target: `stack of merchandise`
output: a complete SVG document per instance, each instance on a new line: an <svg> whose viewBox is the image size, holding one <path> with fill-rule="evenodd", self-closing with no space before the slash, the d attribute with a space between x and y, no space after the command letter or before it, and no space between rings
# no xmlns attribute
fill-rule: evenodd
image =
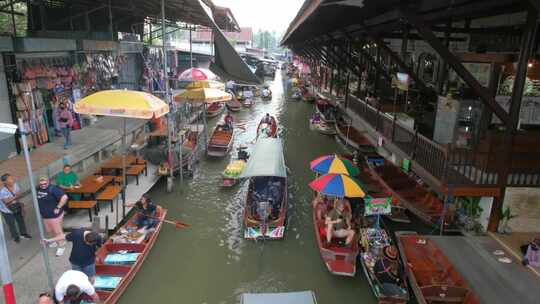
<svg viewBox="0 0 540 304"><path fill-rule="evenodd" d="M32 90L33 87L36 83L34 78L30 80L23 80L23 82L17 83L12 83L12 91L15 97L15 102L17 113L17 118L22 118L24 126L30 133L28 139L29 148L35 148L48 142L49 139L46 116L44 110L44 104L42 96L39 90Z"/></svg>

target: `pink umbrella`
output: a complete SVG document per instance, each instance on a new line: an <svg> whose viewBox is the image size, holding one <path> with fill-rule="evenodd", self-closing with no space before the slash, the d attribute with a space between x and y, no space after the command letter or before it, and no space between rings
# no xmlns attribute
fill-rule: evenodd
<svg viewBox="0 0 540 304"><path fill-rule="evenodd" d="M207 69L201 68L191 68L186 70L179 75L178 80L184 82L202 81L209 80L217 80L218 78L214 73Z"/></svg>

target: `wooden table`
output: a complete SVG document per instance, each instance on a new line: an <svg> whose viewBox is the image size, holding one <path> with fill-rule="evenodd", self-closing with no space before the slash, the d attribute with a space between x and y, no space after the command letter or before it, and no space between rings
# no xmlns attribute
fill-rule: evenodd
<svg viewBox="0 0 540 304"><path fill-rule="evenodd" d="M64 189L64 193L73 194L89 195L93 197L101 190L107 185L113 181L113 176L102 176L102 178L98 178L98 176L90 175L81 180L81 187Z"/></svg>
<svg viewBox="0 0 540 304"><path fill-rule="evenodd" d="M100 166L102 170L122 170L123 168L123 157L120 155L115 155L109 160L104 163ZM130 166L129 165L137 162L137 157L133 155L127 155L126 158L126 163L125 161L126 166Z"/></svg>

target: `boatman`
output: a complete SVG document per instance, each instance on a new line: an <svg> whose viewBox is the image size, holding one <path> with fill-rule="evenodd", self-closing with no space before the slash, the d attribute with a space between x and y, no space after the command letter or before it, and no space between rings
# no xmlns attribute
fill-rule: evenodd
<svg viewBox="0 0 540 304"><path fill-rule="evenodd" d="M157 223L156 215L157 211L157 208L147 193L144 193L141 197L135 204L128 205L128 207L135 207L138 213L134 220L134 224L135 223L139 229L144 227L150 229L154 227Z"/></svg>
<svg viewBox="0 0 540 304"><path fill-rule="evenodd" d="M272 118L269 113L266 113L266 114L262 121L263 123L272 124Z"/></svg>
<svg viewBox="0 0 540 304"><path fill-rule="evenodd" d="M233 128L233 122L234 120L232 116L228 111L224 119L225 125L228 129L228 130L232 130Z"/></svg>
<svg viewBox="0 0 540 304"><path fill-rule="evenodd" d="M95 267L95 254L96 252L102 244L102 239L99 234L89 229L81 228L77 228L67 234L63 234L50 239L46 239L45 243L64 241L68 241L73 243L72 249L69 260L73 270L77 270L82 272L88 276L89 280L93 283L95 279L96 272Z"/></svg>

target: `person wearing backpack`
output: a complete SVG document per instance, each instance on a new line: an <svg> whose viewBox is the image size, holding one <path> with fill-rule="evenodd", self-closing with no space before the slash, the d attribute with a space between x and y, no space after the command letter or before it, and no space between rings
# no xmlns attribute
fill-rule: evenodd
<svg viewBox="0 0 540 304"><path fill-rule="evenodd" d="M0 177L1 180L4 186L0 190L0 211L8 227L13 240L17 243L19 243L21 238L26 239L31 239L31 236L28 234L23 214L23 204L19 201L21 194L20 189L17 183L15 183L13 176L7 173Z"/></svg>

